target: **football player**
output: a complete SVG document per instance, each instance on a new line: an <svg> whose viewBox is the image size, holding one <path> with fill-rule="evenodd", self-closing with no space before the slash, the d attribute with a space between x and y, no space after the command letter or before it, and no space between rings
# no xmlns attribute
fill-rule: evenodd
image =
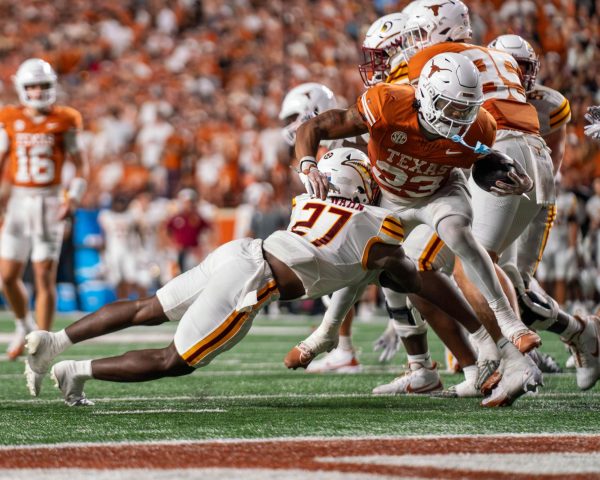
<svg viewBox="0 0 600 480"><path fill-rule="evenodd" d="M391 319L384 333L375 343L375 348L382 351L379 361L388 361L396 354L401 338L408 353L409 369L405 375L397 378L391 383L375 389L373 393L426 393L440 388L441 382L435 363L431 361L426 334L427 326L418 310L407 301L406 296L384 290L386 294L386 306ZM358 67L366 88L382 81L393 84L408 83L407 67L399 42L407 18L407 14L418 2L412 2L403 12L390 14L378 19L369 27L362 48L366 61ZM451 344L468 376L474 379L451 390L464 395L478 395L475 385L477 373L472 352L454 321L443 311L429 305L421 299L412 298L420 305L421 312L427 312L427 320L442 337L446 343ZM410 234L404 244L407 254L417 262L421 271L438 270L439 265L453 264L453 254L447 249L440 253L442 242L429 243L429 228L419 225ZM348 315L341 324L339 346L321 359L315 360L307 367L307 371L349 373L359 371L360 367L352 346L350 333L353 315ZM484 368L496 370L486 364L495 361L496 357L489 358L489 350L495 350L494 344L469 307L457 315L472 333L480 329L479 351ZM439 283L440 292L445 292L453 308L460 308L462 298L453 295L453 285ZM332 296L332 306L325 314L333 317L342 315L344 310L339 308L338 293ZM432 275L426 280L442 282L436 275ZM442 259L447 254L451 260ZM492 349L484 347L491 343Z"/></svg>
<svg viewBox="0 0 600 480"><path fill-rule="evenodd" d="M90 379L124 382L145 381L168 376L186 375L207 364L217 355L231 348L244 337L261 307L276 299L291 300L303 297L316 298L348 285L359 285L374 282L404 291L419 291L434 297L436 293L421 283L413 262L406 258L402 250L403 227L397 216L373 205L379 190L370 173L368 160L362 152L352 149L338 149L327 153L318 168L330 181L326 197L322 200L306 194L296 197L289 227L286 231L277 231L265 240L247 238L230 242L218 248L198 266L174 279L149 298L111 304L57 332L36 331L28 335L27 383L32 394L38 396L42 379L56 356L74 343L135 325L155 325L170 321L179 321L173 342L165 348L132 351L116 357L82 361L62 361L53 366L51 374L68 405L91 405L83 391L84 383ZM331 348L337 339L336 334L319 327L307 342L311 352L319 352L318 348ZM301 351L292 362L305 362Z"/></svg>
<svg viewBox="0 0 600 480"><path fill-rule="evenodd" d="M600 320L595 314L586 317L570 315L560 308L560 303L551 298L533 279L539 264L538 277L545 280L549 272L556 273L557 282L575 265L575 251L564 246L576 243L577 225L572 220L575 215L576 199L573 194L557 191L556 203L544 207L517 241L501 255L500 264L510 277L517 290L524 323L532 327L557 333L569 347L575 360L577 384L579 388L585 390L593 387L600 377L600 360L596 346L600 340ZM492 41L488 46L511 54L519 64L528 101L536 108L540 125L540 133L550 148L555 175L559 174L565 148L566 126L571 117L569 102L562 94L548 87L536 84L539 62L537 55L529 43L518 35L503 35ZM545 269L554 262L555 272Z"/></svg>
<svg viewBox="0 0 600 480"><path fill-rule="evenodd" d="M319 171L314 157L320 140L370 133L369 154L374 176L382 190L381 206L399 212L408 231L419 224L429 225L461 260L469 276L483 292L499 323L514 330L512 337L534 336L515 315L501 289L490 258L471 233L471 207L466 187L466 180L460 168L468 168L488 151L480 145L491 145L495 139L496 124L490 114L480 107L484 100L483 89L479 73L473 62L460 54L448 53L433 57L422 70L418 89L409 86L380 84L370 88L358 99L356 104L345 110L331 110L304 123L297 131L296 154L299 169L307 176L316 195L323 199L327 191L327 180ZM492 396L483 403L487 406L512 403L518 396L540 384L541 374L535 365L502 336L493 317L485 326L496 342L507 367ZM511 172L510 177L514 184L500 183L492 188L500 194L520 194L531 189L531 180L524 172Z"/></svg>
<svg viewBox="0 0 600 480"><path fill-rule="evenodd" d="M70 107L56 105L57 76L51 66L41 59L33 58L21 63L13 79L21 106L5 106L0 109L0 172L7 166L12 187L0 238L0 275L3 281L3 291L16 318L16 332L8 347L8 357L13 360L22 353L26 334L36 327L28 307L28 296L22 278L27 260L31 259L35 286L35 317L39 328L49 330L52 326L56 300L56 272L66 219L70 216L83 197L87 184L85 179L87 167L78 148L77 136L82 127L82 119L79 112ZM61 189L61 173L66 159L75 165L75 175L66 194Z"/></svg>

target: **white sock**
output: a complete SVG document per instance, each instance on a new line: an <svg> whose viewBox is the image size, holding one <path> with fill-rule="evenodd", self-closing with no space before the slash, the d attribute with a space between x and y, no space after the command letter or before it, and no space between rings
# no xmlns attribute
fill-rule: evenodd
<svg viewBox="0 0 600 480"><path fill-rule="evenodd" d="M475 344L478 354L478 360L500 360L500 354L496 345L496 344L483 325L476 331L469 335L471 342Z"/></svg>
<svg viewBox="0 0 600 480"><path fill-rule="evenodd" d="M28 311L24 319L24 325L27 332L29 332L37 330L38 328L31 311Z"/></svg>
<svg viewBox="0 0 600 480"><path fill-rule="evenodd" d="M54 343L56 349L57 355L63 352L73 344L72 342L66 333L65 329L61 329L63 330L53 333L53 337Z"/></svg>
<svg viewBox="0 0 600 480"><path fill-rule="evenodd" d="M430 353L429 351L423 354L413 355L407 355L409 366L411 370L416 370L422 367L419 366L431 369L433 366L431 359ZM416 368L411 367L415 365Z"/></svg>
<svg viewBox="0 0 600 480"><path fill-rule="evenodd" d="M340 335L339 338L338 344L338 348L342 349L343 350L353 350L353 348L352 341L350 336L344 336Z"/></svg>
<svg viewBox="0 0 600 480"><path fill-rule="evenodd" d="M527 328L518 318L512 309L506 297L503 296L488 303L496 318L503 335L508 338L512 338L514 334Z"/></svg>
<svg viewBox="0 0 600 480"><path fill-rule="evenodd" d="M465 377L465 381L469 383L475 384L477 380L478 374L478 369L476 365L471 365L463 368L463 372Z"/></svg>
<svg viewBox="0 0 600 480"><path fill-rule="evenodd" d="M506 360L512 359L519 358L523 356L512 342L503 337L496 343L501 356Z"/></svg>
<svg viewBox="0 0 600 480"><path fill-rule="evenodd" d="M561 340L568 341L572 340L574 336L582 331L582 326L572 315L568 315L568 324L564 331L560 334Z"/></svg>
<svg viewBox="0 0 600 480"><path fill-rule="evenodd" d="M93 378L92 373L92 365L91 367L92 360L86 360L82 361L75 361L75 369L77 377L81 378L85 380L91 379Z"/></svg>

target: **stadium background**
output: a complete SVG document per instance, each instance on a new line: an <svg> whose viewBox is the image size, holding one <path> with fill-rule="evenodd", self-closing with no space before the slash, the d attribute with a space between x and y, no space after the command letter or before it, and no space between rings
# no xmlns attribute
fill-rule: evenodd
<svg viewBox="0 0 600 480"><path fill-rule="evenodd" d="M60 101L81 111L86 125L80 140L92 166L90 186L72 238L68 239L60 276L60 309L74 309L72 282L91 282L93 293L78 307L91 308L113 297L111 284L99 283L108 278L99 251L103 243L94 216L98 209L109 207L114 197L132 201L138 194L151 188L155 197L174 198L180 189L190 187L199 193L202 214L213 224L213 234L203 238L201 247L192 251L190 266L220 242L248 234L250 219L268 183L274 190L267 203L287 212L291 197L302 189L289 166L289 151L281 139L278 112L285 92L299 83L316 80L332 88L342 106L352 103L364 88L356 67L362 60L359 46L370 23L383 14L399 10L409 2L333 0L255 1L102 1L52 2L7 0L0 4L0 13L5 20L0 28L0 99L4 104L17 101L10 77L25 58L42 57L51 63L59 75ZM597 1L498 1L469 1L475 44L486 44L499 34L513 32L531 41L541 58L539 82L563 93L571 103L572 114L561 180L562 188L575 192L579 201L577 220L581 229L580 250L590 246L599 222L586 216L585 203L592 195L593 178L600 175L600 148L583 136L583 115L588 105L600 103ZM177 201L164 204L165 221L179 210ZM176 272L167 262L160 265L162 283ZM587 267L595 271L595 254L591 254Z"/></svg>

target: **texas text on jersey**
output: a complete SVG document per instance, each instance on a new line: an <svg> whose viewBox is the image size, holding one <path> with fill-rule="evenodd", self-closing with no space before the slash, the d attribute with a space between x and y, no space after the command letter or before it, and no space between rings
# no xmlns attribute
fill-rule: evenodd
<svg viewBox="0 0 600 480"><path fill-rule="evenodd" d="M24 106L6 106L0 110L0 126L6 134L9 147L9 176L13 185L21 187L44 187L60 185L61 179L61 172L66 153L72 149L70 142L74 142L74 133L82 129L82 119L80 113L72 108L64 106L53 106L47 115L39 121L26 114Z"/></svg>

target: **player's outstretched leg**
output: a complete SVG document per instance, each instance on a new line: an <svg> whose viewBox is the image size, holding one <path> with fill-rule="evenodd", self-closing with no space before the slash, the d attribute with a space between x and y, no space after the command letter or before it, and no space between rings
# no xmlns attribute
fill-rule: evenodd
<svg viewBox="0 0 600 480"><path fill-rule="evenodd" d="M189 374L196 370L184 361L176 350L173 342L168 347L160 349L150 349L127 352L123 355L95 360L77 361L72 360L59 362L52 368L51 376L56 386L63 394L66 404L70 406L79 406L94 405L91 401L87 399L83 390L85 382L90 379L102 380L116 382L137 382L148 381L166 377L175 377Z"/></svg>
<svg viewBox="0 0 600 480"><path fill-rule="evenodd" d="M36 331L26 336L27 342L28 356L26 362L25 374L29 391L34 396L38 396L41 388L42 381L54 359L68 348L72 344L137 325L157 325L168 320L156 296L144 299L131 301L120 301L104 306L99 310L82 318L65 329L58 332Z"/></svg>

